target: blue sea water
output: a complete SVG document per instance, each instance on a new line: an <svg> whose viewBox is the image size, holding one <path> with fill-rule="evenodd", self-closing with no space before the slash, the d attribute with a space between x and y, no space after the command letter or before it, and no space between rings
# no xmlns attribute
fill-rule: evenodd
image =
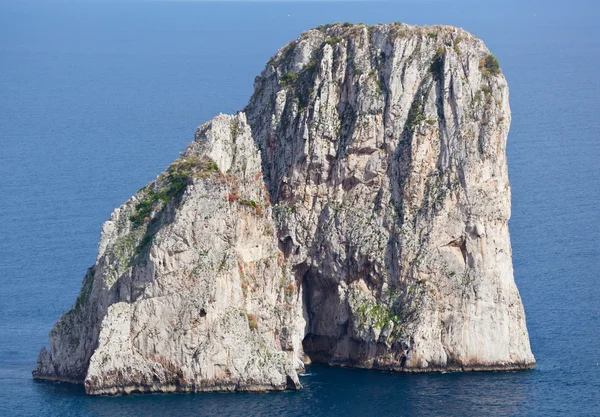
<svg viewBox="0 0 600 417"><path fill-rule="evenodd" d="M600 416L600 132L600 7L596 1L477 1L299 2L19 1L0 2L0 416L56 416L347 415L468 416L545 415ZM371 23L398 21L414 24L449 24L463 27L483 39L500 61L510 86L513 119L508 148L509 168L513 192L513 215L511 223L515 276L525 306L533 351L538 361L537 370L519 373L500 373L409 375L311 366L301 380L305 389L299 392L259 394L138 395L119 397L87 397L81 388L67 384L35 383L29 374L53 324L74 301L87 267L94 263L101 225L115 208L165 168L192 139L195 127L221 112L230 113L243 108L252 92L253 79L272 54L304 30L325 22L346 21Z"/></svg>

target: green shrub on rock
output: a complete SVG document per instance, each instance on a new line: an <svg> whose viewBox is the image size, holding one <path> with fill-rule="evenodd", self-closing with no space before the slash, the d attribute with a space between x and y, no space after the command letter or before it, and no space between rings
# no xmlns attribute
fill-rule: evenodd
<svg viewBox="0 0 600 417"><path fill-rule="evenodd" d="M480 62L480 69L486 75L491 75L495 76L501 73L500 65L498 60L493 54L489 54L485 59Z"/></svg>

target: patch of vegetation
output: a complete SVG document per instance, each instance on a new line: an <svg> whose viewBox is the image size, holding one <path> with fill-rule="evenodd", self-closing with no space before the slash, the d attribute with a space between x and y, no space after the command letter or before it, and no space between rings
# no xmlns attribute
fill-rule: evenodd
<svg viewBox="0 0 600 417"><path fill-rule="evenodd" d="M338 22L333 22L335 23L330 23L323 25L319 25L316 29L322 32L326 31L328 29L336 26L341 24Z"/></svg>
<svg viewBox="0 0 600 417"><path fill-rule="evenodd" d="M145 234L140 243L136 249L136 253L139 254L149 247L153 240L154 236L153 234Z"/></svg>
<svg viewBox="0 0 600 417"><path fill-rule="evenodd" d="M240 199L239 202L240 205L246 206L254 208L257 208L259 205L256 201L244 199Z"/></svg>
<svg viewBox="0 0 600 417"><path fill-rule="evenodd" d="M363 326L368 323L373 327L381 329L382 328L389 323L397 324L401 322L401 316L395 312L393 308L383 303L379 303L375 301L369 301L358 308L357 312L356 312L359 318L361 326Z"/></svg>
<svg viewBox="0 0 600 417"><path fill-rule="evenodd" d="M461 42L465 39L462 35L458 35L454 40L453 48L457 55L462 55L462 51L459 46Z"/></svg>
<svg viewBox="0 0 600 417"><path fill-rule="evenodd" d="M488 85L484 85L480 90L475 93L473 100L474 105L478 105L479 103L483 103L484 105L489 107L492 103L493 101L492 90L490 86Z"/></svg>
<svg viewBox="0 0 600 417"><path fill-rule="evenodd" d="M299 74L295 73L284 73L280 78L279 82L282 87L286 87L293 84L297 79Z"/></svg>
<svg viewBox="0 0 600 417"><path fill-rule="evenodd" d="M268 65L275 66L279 63L286 60L289 56L293 50L297 43L297 42L298 41L294 40L287 45L283 48L280 55L273 56L269 59L268 64Z"/></svg>
<svg viewBox="0 0 600 417"><path fill-rule="evenodd" d="M138 253L137 248L142 237L144 232L142 228L134 230L129 234L118 239L117 243L114 245L113 252L118 262L121 267L127 267L130 263L132 257Z"/></svg>
<svg viewBox="0 0 600 417"><path fill-rule="evenodd" d="M437 39L438 35L436 32L430 32L426 35L430 38L433 39Z"/></svg>
<svg viewBox="0 0 600 417"><path fill-rule="evenodd" d="M303 69L303 71L310 72L308 73L312 73L315 71L318 64L318 60L317 59L313 59L307 63Z"/></svg>
<svg viewBox="0 0 600 417"><path fill-rule="evenodd" d="M154 235L157 230L146 225L134 229L128 234L119 238L114 246L112 251L117 261L117 270L113 271L115 272L114 276L106 281L109 285L113 284L123 272L133 264L134 260L148 249L153 241Z"/></svg>
<svg viewBox="0 0 600 417"><path fill-rule="evenodd" d="M334 45L342 41L343 38L340 36L334 36L329 38L324 42L329 45Z"/></svg>
<svg viewBox="0 0 600 417"><path fill-rule="evenodd" d="M501 73L500 65L498 60L493 54L489 54L485 59L481 60L479 65L480 69L484 74L484 75L488 75L495 76Z"/></svg>
<svg viewBox="0 0 600 417"><path fill-rule="evenodd" d="M231 193L228 194L227 200L230 204L230 205L237 202L239 205L247 207L253 210L254 214L258 216L263 215L265 207L270 205L270 203L267 196L266 198L266 203L262 204L259 202L252 200L241 198L238 192L240 191L233 189Z"/></svg>
<svg viewBox="0 0 600 417"><path fill-rule="evenodd" d="M426 212L432 210L434 211L439 209L443 205L446 198L452 191L447 185L446 181L442 172L438 171L427 179L423 195L423 205L420 210Z"/></svg>
<svg viewBox="0 0 600 417"><path fill-rule="evenodd" d="M424 103L422 97L420 97L414 101L410 108L407 120L408 128L411 133L413 132L415 127L419 125L427 119L423 111L423 107Z"/></svg>
<svg viewBox="0 0 600 417"><path fill-rule="evenodd" d="M286 60L289 56L293 50L297 43L297 41L295 40L293 40L283 49L281 57L282 57L281 60Z"/></svg>
<svg viewBox="0 0 600 417"><path fill-rule="evenodd" d="M284 290L286 298L287 297L292 297L295 291L295 288L293 284L294 283L289 283L285 288Z"/></svg>
<svg viewBox="0 0 600 417"><path fill-rule="evenodd" d="M248 324L251 331L253 330L257 330L258 326L258 324L254 315L252 314L247 314Z"/></svg>
<svg viewBox="0 0 600 417"><path fill-rule="evenodd" d="M393 30L389 32L391 33L389 35L392 42L399 38L405 38L409 34L409 30L407 29L405 24L399 22L395 22L394 24L393 22ZM437 39L437 34L436 37Z"/></svg>
<svg viewBox="0 0 600 417"><path fill-rule="evenodd" d="M235 139L238 137L242 130L240 126L239 120L236 119L232 124L231 127L231 136Z"/></svg>
<svg viewBox="0 0 600 417"><path fill-rule="evenodd" d="M370 326L374 328L382 329L388 325L393 324L392 338L398 338L402 332L402 325L411 321L418 312L421 298L426 287L426 280L418 280L403 290L397 290L389 289L385 291L383 299L379 300L361 300L355 310L357 316L361 327Z"/></svg>
<svg viewBox="0 0 600 417"><path fill-rule="evenodd" d="M210 175L220 173L218 166L212 159L206 157L201 160L198 157L195 156L176 160L168 169L166 173L158 181L159 185L156 189L147 189L145 198L136 204L135 211L130 220L133 224L135 228L149 222L153 211L161 204L165 204L179 197L193 178L203 178Z"/></svg>
<svg viewBox="0 0 600 417"><path fill-rule="evenodd" d="M149 190L147 198L137 203L135 209L135 213L130 217L130 221L134 224L134 228L140 226L145 222L150 222L150 216L156 204L159 199L156 192Z"/></svg>

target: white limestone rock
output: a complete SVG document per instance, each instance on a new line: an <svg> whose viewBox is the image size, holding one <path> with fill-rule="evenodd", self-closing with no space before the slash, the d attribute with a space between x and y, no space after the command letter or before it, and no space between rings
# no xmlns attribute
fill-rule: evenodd
<svg viewBox="0 0 600 417"><path fill-rule="evenodd" d="M310 359L332 364L410 372L529 369L536 365L529 344L523 307L513 277L509 232L510 194L505 149L510 122L509 95L505 79L482 41L459 29L444 26L424 28L393 24L375 26L339 25L308 31L275 55L255 82L255 91L246 109L234 116L221 115L197 129L196 139L170 168L114 212L103 228L97 263L89 270L73 309L63 315L50 334L50 350L42 349L34 375L38 379L83 382L89 394L170 391L262 391L300 388L297 374Z"/></svg>

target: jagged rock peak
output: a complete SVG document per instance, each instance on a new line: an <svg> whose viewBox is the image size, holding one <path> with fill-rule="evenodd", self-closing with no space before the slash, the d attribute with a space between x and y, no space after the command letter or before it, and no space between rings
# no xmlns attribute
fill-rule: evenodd
<svg viewBox="0 0 600 417"><path fill-rule="evenodd" d="M255 82L255 91L246 108L234 116L221 115L198 128L195 139L176 162L111 215L103 227L97 263L88 271L73 309L63 315L50 334L50 350L42 349L33 377L40 379L83 382L89 394L168 391L284 390L301 388L297 375L310 360L340 365L409 372L529 369L535 365L528 338L523 308L513 277L509 232L510 196L505 150L510 121L508 88L497 61L481 41L461 29L440 26L423 28L397 24L371 26L336 23L308 31L275 54Z"/></svg>

